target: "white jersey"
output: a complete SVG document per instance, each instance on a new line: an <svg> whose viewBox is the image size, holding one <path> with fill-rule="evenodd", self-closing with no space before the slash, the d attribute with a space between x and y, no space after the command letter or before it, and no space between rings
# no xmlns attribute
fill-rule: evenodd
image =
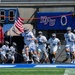
<svg viewBox="0 0 75 75"><path fill-rule="evenodd" d="M31 38L35 38L35 37L32 32L25 32L23 33L22 34L23 38L24 36L24 43L29 46L31 43L34 43L34 40L30 40Z"/></svg>
<svg viewBox="0 0 75 75"><path fill-rule="evenodd" d="M48 41L48 45L49 43L51 48L50 49L50 53L57 52L58 47L58 43L60 43L60 40L57 38L52 39L54 38L50 38Z"/></svg>
<svg viewBox="0 0 75 75"><path fill-rule="evenodd" d="M42 35L43 36L37 37L37 40L38 40L38 51L41 52L41 54L39 59L42 59L43 58L44 59L44 56L45 58L48 58L48 55L46 51L46 42L47 42L47 40L46 37ZM43 54L43 53L45 53ZM44 54L46 54L44 55Z"/></svg>
<svg viewBox="0 0 75 75"><path fill-rule="evenodd" d="M51 47L58 46L58 43L61 41L57 38L53 38L55 39L51 38L48 40L48 44L49 43Z"/></svg>
<svg viewBox="0 0 75 75"><path fill-rule="evenodd" d="M24 42L29 48L29 50L30 52L35 50L36 49L34 40L31 40L31 38L35 38L36 39L32 32L25 32L23 33L22 34L23 38L24 36Z"/></svg>
<svg viewBox="0 0 75 75"><path fill-rule="evenodd" d="M8 54L8 59L14 59L15 61L15 55L14 57L15 52L15 48L12 46L11 45L10 49L7 54Z"/></svg>
<svg viewBox="0 0 75 75"><path fill-rule="evenodd" d="M12 46L10 48L11 55L14 55L16 50L16 48Z"/></svg>
<svg viewBox="0 0 75 75"><path fill-rule="evenodd" d="M1 48L1 54L6 54L7 51L10 50L8 44L7 46L5 45L4 44Z"/></svg>
<svg viewBox="0 0 75 75"><path fill-rule="evenodd" d="M75 40L74 42L74 46L73 44L74 51L75 53ZM74 36L75 38L75 33Z"/></svg>
<svg viewBox="0 0 75 75"><path fill-rule="evenodd" d="M40 36L42 37L37 37L38 43L38 45L42 47L46 47L46 44L47 40L45 36Z"/></svg>
<svg viewBox="0 0 75 75"><path fill-rule="evenodd" d="M75 38L74 34L72 32L70 33L66 33L64 34L66 45L68 45L73 46Z"/></svg>
<svg viewBox="0 0 75 75"><path fill-rule="evenodd" d="M66 45L70 45L68 38L69 39L68 37L68 33L65 33L64 36Z"/></svg>

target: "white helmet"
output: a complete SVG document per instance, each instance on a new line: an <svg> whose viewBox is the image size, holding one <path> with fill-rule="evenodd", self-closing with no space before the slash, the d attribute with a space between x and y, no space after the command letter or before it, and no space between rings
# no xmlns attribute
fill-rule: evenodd
<svg viewBox="0 0 75 75"><path fill-rule="evenodd" d="M39 31L38 34L40 35L41 34L42 35L43 34L42 31Z"/></svg>
<svg viewBox="0 0 75 75"><path fill-rule="evenodd" d="M24 31L28 31L30 29L26 27L25 26Z"/></svg>
<svg viewBox="0 0 75 75"><path fill-rule="evenodd" d="M71 31L71 27L67 27L67 31Z"/></svg>
<svg viewBox="0 0 75 75"><path fill-rule="evenodd" d="M52 33L52 36L56 37L56 34L54 33Z"/></svg>
<svg viewBox="0 0 75 75"><path fill-rule="evenodd" d="M13 44L13 46L16 46L17 45L14 41Z"/></svg>
<svg viewBox="0 0 75 75"><path fill-rule="evenodd" d="M6 42L4 43L9 45L9 42L8 41L4 41Z"/></svg>
<svg viewBox="0 0 75 75"><path fill-rule="evenodd" d="M75 29L73 31L75 34Z"/></svg>

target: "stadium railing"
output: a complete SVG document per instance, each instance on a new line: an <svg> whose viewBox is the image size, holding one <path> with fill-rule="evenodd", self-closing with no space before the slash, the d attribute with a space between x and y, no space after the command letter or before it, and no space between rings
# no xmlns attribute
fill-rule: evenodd
<svg viewBox="0 0 75 75"><path fill-rule="evenodd" d="M52 1L52 2L65 1L75 1L75 0L4 0L0 0L2 2L51 2Z"/></svg>

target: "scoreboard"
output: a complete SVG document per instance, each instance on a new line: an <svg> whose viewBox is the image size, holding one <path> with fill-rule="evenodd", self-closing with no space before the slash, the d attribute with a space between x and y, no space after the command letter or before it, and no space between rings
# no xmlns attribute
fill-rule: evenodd
<svg viewBox="0 0 75 75"><path fill-rule="evenodd" d="M16 8L0 8L0 23L5 24L14 23L14 22L16 18L16 16L20 15L18 13L18 9Z"/></svg>

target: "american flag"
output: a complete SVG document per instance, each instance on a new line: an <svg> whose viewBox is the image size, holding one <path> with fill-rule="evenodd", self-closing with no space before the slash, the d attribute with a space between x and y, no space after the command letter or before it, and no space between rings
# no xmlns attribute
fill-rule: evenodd
<svg viewBox="0 0 75 75"><path fill-rule="evenodd" d="M17 29L21 32L24 32L24 29L22 25L23 25L24 19L23 19L20 17L19 16L17 21L15 21L15 25Z"/></svg>

